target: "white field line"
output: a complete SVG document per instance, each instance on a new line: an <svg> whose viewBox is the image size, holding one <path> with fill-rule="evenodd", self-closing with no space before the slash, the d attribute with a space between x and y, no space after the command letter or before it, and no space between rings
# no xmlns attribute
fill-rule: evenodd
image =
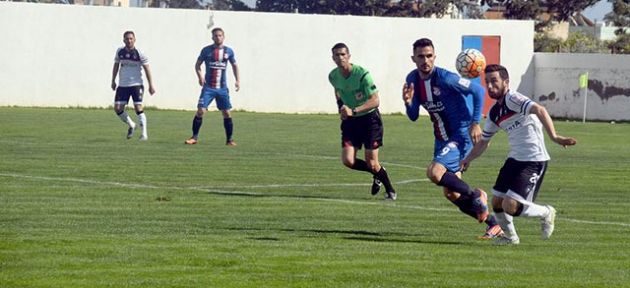
<svg viewBox="0 0 630 288"><path fill-rule="evenodd" d="M5 173L0 173L0 177L4 177L28 179L47 181L70 182L108 186L125 187L135 189L158 189L169 190L209 192L219 194L232 195L236 194L254 196L268 196L268 194L257 192L219 189L214 188L194 187L162 186L143 184L134 184L117 182L103 181L75 178L37 176ZM306 200L341 203L357 205L381 205L385 204L392 207L430 211L451 211L454 209L425 207L416 205L400 205L402 204L386 201L362 201L342 199L320 198L307 198ZM630 227L630 223L618 222L582 220L560 217L556 219L575 223L595 225ZM276 186L279 184L272 184L271 186L267 185L243 186L240 187L236 186L226 188L258 188L269 187L273 188L278 187L295 187L295 185L310 185L300 187L315 187L323 185L311 184L291 184L288 186ZM359 185L363 186L365 184L334 184L337 186L355 186ZM421 182L416 180L406 180L410 181ZM277 196L269 196L272 198ZM296 198L301 198L297 195Z"/></svg>

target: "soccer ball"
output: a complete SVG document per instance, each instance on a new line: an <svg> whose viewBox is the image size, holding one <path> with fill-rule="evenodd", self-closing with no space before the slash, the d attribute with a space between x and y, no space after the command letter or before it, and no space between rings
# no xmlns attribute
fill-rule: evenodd
<svg viewBox="0 0 630 288"><path fill-rule="evenodd" d="M486 66L486 62L485 57L481 52L475 49L466 49L459 53L456 59L456 69L460 75L466 78L474 78L478 77L482 73Z"/></svg>

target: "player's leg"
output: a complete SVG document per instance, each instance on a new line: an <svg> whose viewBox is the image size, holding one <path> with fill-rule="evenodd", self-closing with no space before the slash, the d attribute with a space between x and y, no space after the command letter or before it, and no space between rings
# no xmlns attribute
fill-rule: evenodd
<svg viewBox="0 0 630 288"><path fill-rule="evenodd" d="M514 162L518 172L518 178L511 186L506 194L507 198L503 201L503 207L506 212L514 216L518 216L534 218L538 218L541 220L542 238L547 240L554 231L556 212L555 208L549 205L542 205L534 203L545 174L547 165L547 161L539 162L520 162L512 159L508 159Z"/></svg>
<svg viewBox="0 0 630 288"><path fill-rule="evenodd" d="M132 92L132 98L134 103L134 107L141 130L141 134L140 139L145 141L148 140L147 127L147 120L146 115L143 108L143 93L144 89L143 86L134 86Z"/></svg>
<svg viewBox="0 0 630 288"><path fill-rule="evenodd" d="M379 148L373 149L365 149L365 158L369 168L370 168L374 178L375 179L382 183L385 187L386 192L385 199L392 200L396 200L397 196L387 172L383 166L381 166L378 158L378 154ZM372 189L372 194L375 195L379 192L378 191L374 192L375 189ZM378 185L378 183L375 184Z"/></svg>
<svg viewBox="0 0 630 288"><path fill-rule="evenodd" d="M454 203L466 211L472 209L476 211L477 219L480 223L486 221L489 215L487 201L487 196L485 192L480 189L472 189L466 182L461 179L460 164L460 160L465 154L466 148L470 146L464 139L457 141L440 141L436 140L434 154L434 159L427 169L427 177L434 183L447 189L451 192L455 192L459 194L458 201ZM472 200L471 207L468 207L469 204L463 204Z"/></svg>
<svg viewBox="0 0 630 288"><path fill-rule="evenodd" d="M381 185L384 185L386 192L385 199L392 200L396 200L396 193L391 183L391 181L385 168L381 165L378 157L379 153L379 149L383 144L383 136L384 132L383 123L379 111L376 110L357 119L359 123L360 127L357 127L360 132L361 145L365 147L365 152L364 157L373 176L373 180L370 194L375 195L379 192Z"/></svg>
<svg viewBox="0 0 630 288"><path fill-rule="evenodd" d="M497 220L503 231L504 235L502 240L497 240L499 245L514 244L519 244L514 242L519 242L519 238L513 221L513 216L505 211L503 207L504 203L509 204L511 211L515 211L517 207L513 207L514 203L508 203L506 194L512 184L518 181L518 168L514 166L515 162L507 159L499 172L492 190L493 197L492 202L493 211Z"/></svg>
<svg viewBox="0 0 630 288"><path fill-rule="evenodd" d="M129 100L130 95L128 91L127 87L117 87L116 91L114 103L114 110L117 115L124 123L128 125L127 139L131 138L136 127L136 125L131 119L127 112L125 111L125 107Z"/></svg>
<svg viewBox="0 0 630 288"><path fill-rule="evenodd" d="M223 124L225 132L226 140L226 146L235 146L237 145L233 138L233 122L230 110L232 107L229 95L228 89L218 89L218 94L216 98L217 108L222 111L223 120Z"/></svg>
<svg viewBox="0 0 630 288"><path fill-rule="evenodd" d="M185 144L194 145L192 144L197 144L198 140L198 135L203 122L203 117L207 110L207 109L214 97L211 89L205 86L204 86L201 91L198 102L197 107L197 112L196 112L192 122L192 135L189 139L185 140Z"/></svg>

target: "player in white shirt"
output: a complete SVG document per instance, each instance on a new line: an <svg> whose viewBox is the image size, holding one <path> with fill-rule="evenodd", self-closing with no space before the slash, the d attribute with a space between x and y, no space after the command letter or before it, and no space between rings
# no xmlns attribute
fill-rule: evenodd
<svg viewBox="0 0 630 288"><path fill-rule="evenodd" d="M485 70L487 91L490 97L496 101L489 111L484 127L481 141L477 142L471 152L461 163L463 169L467 169L472 161L481 155L488 147L492 136L500 130L507 131L510 147L508 157L500 171L492 191L493 195L492 205L498 222L505 234L495 240L496 245L512 245L521 243L512 220L514 216L533 217L541 219L542 239L548 239L553 232L556 211L551 205L542 205L534 203L545 174L547 163L550 158L545 146L543 131L543 127L552 141L565 147L577 144L576 139L562 136L557 134L551 118L545 108L518 92L509 90L509 75L505 67L495 64L487 66Z"/></svg>
<svg viewBox="0 0 630 288"><path fill-rule="evenodd" d="M125 46L117 49L114 61L112 76L111 88L116 91L114 107L116 113L121 120L128 125L127 139L131 138L136 127L136 125L125 111L125 107L128 103L131 97L134 103L134 108L138 118L138 122L141 128L142 132L140 140L148 140L146 115L144 114L142 101L144 89L141 70L144 69L149 86L149 92L152 96L155 92L153 84L152 77L148 62L148 58L135 47L135 34L131 31L126 31L123 35L123 39ZM119 85L117 85L115 79L119 73Z"/></svg>

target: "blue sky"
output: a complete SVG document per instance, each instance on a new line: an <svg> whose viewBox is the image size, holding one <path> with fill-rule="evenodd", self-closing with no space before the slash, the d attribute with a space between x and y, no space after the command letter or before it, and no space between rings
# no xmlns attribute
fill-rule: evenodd
<svg viewBox="0 0 630 288"><path fill-rule="evenodd" d="M611 11L612 11L612 3L607 2L606 0L603 0L598 3L586 9L583 14L587 17L592 20L596 20L599 22L603 21L604 15Z"/></svg>

